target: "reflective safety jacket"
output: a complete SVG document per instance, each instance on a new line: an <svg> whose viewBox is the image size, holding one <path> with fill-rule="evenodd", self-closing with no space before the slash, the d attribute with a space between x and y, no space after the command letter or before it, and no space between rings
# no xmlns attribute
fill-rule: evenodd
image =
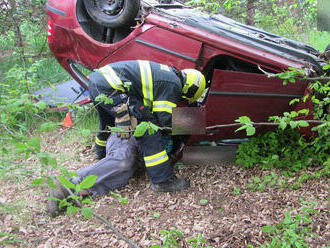
<svg viewBox="0 0 330 248"><path fill-rule="evenodd" d="M160 64L154 62L138 60L130 61L123 61L110 64L99 69L98 71L104 76L107 86L126 94L131 98L134 98L142 107L146 107L156 118L158 123L155 124L162 126L171 126L172 108L176 107L178 102L181 98L182 94L182 84L181 80L173 68L166 65Z"/></svg>

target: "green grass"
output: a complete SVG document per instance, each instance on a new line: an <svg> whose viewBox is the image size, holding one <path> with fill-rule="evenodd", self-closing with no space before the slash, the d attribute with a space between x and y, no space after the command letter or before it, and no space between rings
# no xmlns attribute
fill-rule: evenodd
<svg viewBox="0 0 330 248"><path fill-rule="evenodd" d="M323 31L311 31L309 35L309 42L313 47L322 52L324 51L326 47L330 44L330 32Z"/></svg>
<svg viewBox="0 0 330 248"><path fill-rule="evenodd" d="M33 86L33 90L38 90L49 87L51 85L60 83L66 81L72 80L72 78L69 74L57 61L53 55L44 58L40 60L39 60L36 73L37 75L37 84Z"/></svg>
<svg viewBox="0 0 330 248"><path fill-rule="evenodd" d="M5 73L17 63L17 59L15 57L11 56L8 56L4 57L0 57L0 78L3 79L5 75ZM1 53L1 49L0 51Z"/></svg>
<svg viewBox="0 0 330 248"><path fill-rule="evenodd" d="M82 111L73 118L74 125L72 129L68 130L68 131L63 137L61 141L61 143L67 143L71 144L76 142L88 144L92 144L94 139L95 133L93 133L87 137L82 136L82 131L87 129L93 132L98 130L98 117L96 111L92 105L87 105L85 110Z"/></svg>

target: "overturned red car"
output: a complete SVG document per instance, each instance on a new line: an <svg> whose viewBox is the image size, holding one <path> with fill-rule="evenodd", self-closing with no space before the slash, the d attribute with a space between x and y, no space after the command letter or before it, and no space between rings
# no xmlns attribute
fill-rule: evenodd
<svg viewBox="0 0 330 248"><path fill-rule="evenodd" d="M111 0L48 0L46 6L49 17L48 30L49 47L59 62L83 87L87 88L86 78L81 72L78 65L91 69L98 68L110 63L122 60L149 60L177 67L178 69L195 68L203 72L206 78L208 90L203 105L206 126L232 123L241 116L249 116L253 121L258 122L266 121L270 115L278 115L298 106L289 106L290 99L302 97L308 89L308 83L301 81L295 84L283 85L280 79L268 76L263 72L274 73L281 72L291 67L300 68L305 71L307 76L317 75L322 72L322 66L327 62L320 58L320 53L309 45L269 33L251 26L244 25L221 15L209 15L203 14L178 2L169 1ZM233 132L237 127L212 128L203 135L192 135L189 141L194 142L202 140L218 140L246 136L243 132ZM265 131L265 127L259 127L257 131ZM306 103L307 107L311 108L311 103Z"/></svg>

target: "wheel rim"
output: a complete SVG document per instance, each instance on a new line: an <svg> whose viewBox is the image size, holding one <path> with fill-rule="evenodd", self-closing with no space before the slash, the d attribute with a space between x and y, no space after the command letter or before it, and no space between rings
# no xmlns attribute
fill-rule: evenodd
<svg viewBox="0 0 330 248"><path fill-rule="evenodd" d="M101 11L105 14L111 16L115 16L119 14L123 10L124 0L94 0L94 8L95 8Z"/></svg>

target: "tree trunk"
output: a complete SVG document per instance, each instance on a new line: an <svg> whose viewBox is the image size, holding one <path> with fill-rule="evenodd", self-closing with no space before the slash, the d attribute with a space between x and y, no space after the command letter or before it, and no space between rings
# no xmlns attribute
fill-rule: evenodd
<svg viewBox="0 0 330 248"><path fill-rule="evenodd" d="M16 31L15 34L15 47L23 47L24 43L23 44L23 39L22 34L20 28L20 21L17 20L18 13L17 12L17 4L15 0L10 0L9 3L9 8L8 10L12 19L11 21L13 26L14 26Z"/></svg>
<svg viewBox="0 0 330 248"><path fill-rule="evenodd" d="M330 1L328 0L318 0L318 4L317 7L318 11L317 20L317 29L320 31L330 31Z"/></svg>
<svg viewBox="0 0 330 248"><path fill-rule="evenodd" d="M255 25L254 21L255 11L254 7L255 8L254 4L255 0L248 0L246 1L247 13L246 19L245 21L247 25L251 25L253 26Z"/></svg>

